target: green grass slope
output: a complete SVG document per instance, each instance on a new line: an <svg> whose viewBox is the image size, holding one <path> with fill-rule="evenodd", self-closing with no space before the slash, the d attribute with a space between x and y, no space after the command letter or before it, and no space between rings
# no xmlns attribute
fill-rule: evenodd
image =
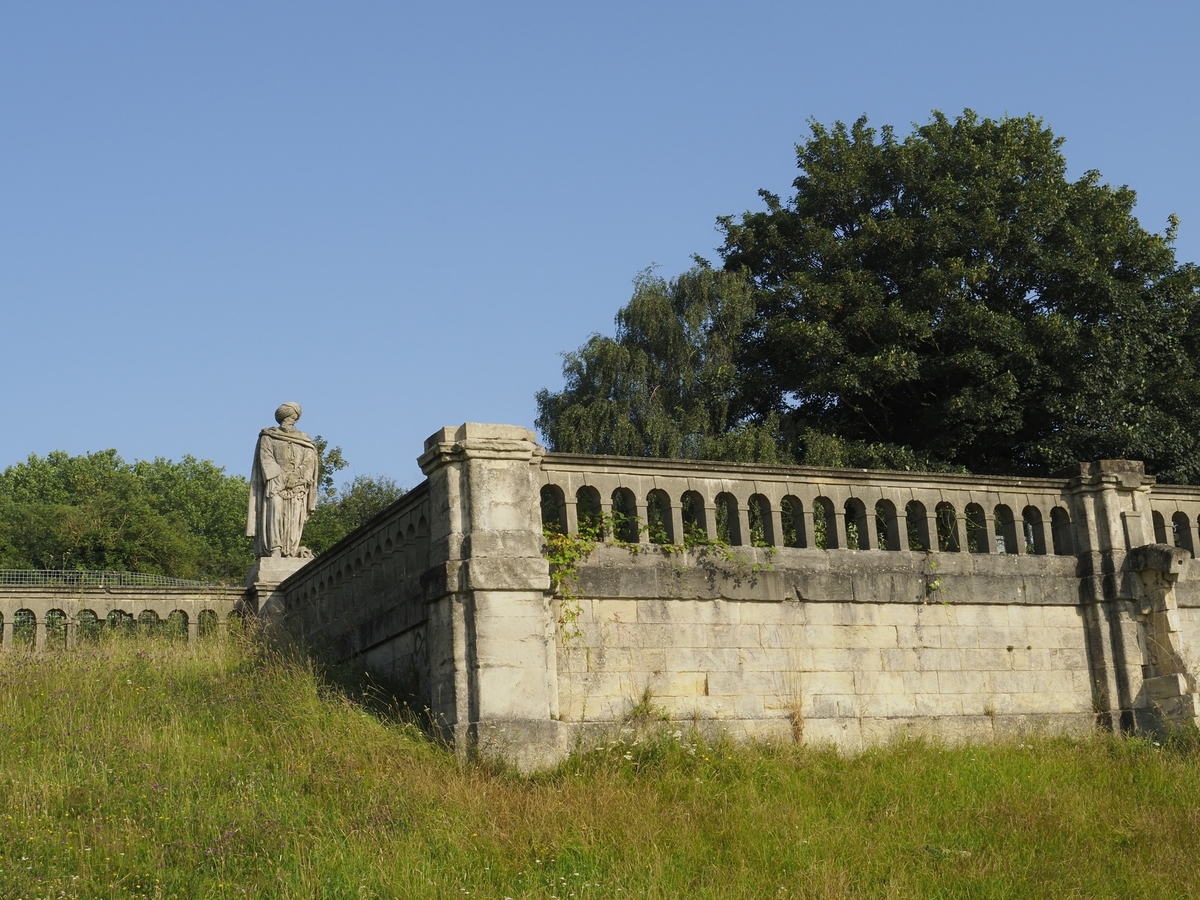
<svg viewBox="0 0 1200 900"><path fill-rule="evenodd" d="M191 647L128 636L40 657L17 651L0 654L0 897L506 898L1200 897L1200 753L1189 739L1160 748L1148 742L1107 738L951 749L912 742L846 759L829 752L782 747L738 748L703 744L681 727L576 756L555 771L528 779L480 765L462 765L413 727L384 720L325 683L307 663L274 657L245 636Z"/></svg>

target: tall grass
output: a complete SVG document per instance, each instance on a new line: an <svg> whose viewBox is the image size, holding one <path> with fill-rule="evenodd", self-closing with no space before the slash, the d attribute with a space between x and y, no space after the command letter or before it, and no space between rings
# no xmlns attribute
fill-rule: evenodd
<svg viewBox="0 0 1200 900"><path fill-rule="evenodd" d="M128 636L57 654L0 653L0 898L249 897L261 898L520 897L1200 897L1200 753L1189 739L1167 744L1104 737L960 748L907 743L849 758L790 746L742 748L704 743L682 727L639 738L633 730L598 751L576 755L555 771L528 778L478 764L462 764L411 726L377 715L322 678L309 663L266 653L251 636L192 646Z"/></svg>

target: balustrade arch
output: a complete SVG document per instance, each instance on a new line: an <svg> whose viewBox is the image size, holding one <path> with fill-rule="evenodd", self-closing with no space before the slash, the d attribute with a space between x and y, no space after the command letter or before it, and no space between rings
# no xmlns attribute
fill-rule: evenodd
<svg viewBox="0 0 1200 900"><path fill-rule="evenodd" d="M180 639L185 640L189 637L188 626L189 622L187 612L177 609L169 613L166 621L164 630L167 636L173 639Z"/></svg>
<svg viewBox="0 0 1200 900"><path fill-rule="evenodd" d="M740 546L743 542L743 538L737 498L729 492L720 492L715 499L717 540L733 546Z"/></svg>
<svg viewBox="0 0 1200 900"><path fill-rule="evenodd" d="M1057 506L1051 510L1051 524L1053 548L1055 555L1073 555L1075 551L1070 518L1068 513L1064 508Z"/></svg>
<svg viewBox="0 0 1200 900"><path fill-rule="evenodd" d="M76 639L92 641L99 638L104 626L96 612L90 609L84 609L75 615L76 629Z"/></svg>
<svg viewBox="0 0 1200 900"><path fill-rule="evenodd" d="M1172 517L1172 533L1173 545L1178 548L1184 549L1194 556L1194 540L1189 516L1181 511L1177 511Z"/></svg>
<svg viewBox="0 0 1200 900"><path fill-rule="evenodd" d="M27 608L17 609L13 616L13 628L12 633L14 646L24 646L33 648L36 638L36 618L33 611Z"/></svg>
<svg viewBox="0 0 1200 900"><path fill-rule="evenodd" d="M579 488L576 493L577 527L580 535L598 537L601 533L603 517L599 491L595 487L585 485Z"/></svg>
<svg viewBox="0 0 1200 900"><path fill-rule="evenodd" d="M135 618L129 613L122 610L112 609L106 616L106 625L109 630L116 633L132 633L136 626Z"/></svg>
<svg viewBox="0 0 1200 900"><path fill-rule="evenodd" d="M209 610L203 610L197 614L198 636L202 638L213 636L218 632L218 617L215 611Z"/></svg>
<svg viewBox="0 0 1200 900"><path fill-rule="evenodd" d="M935 511L939 552L959 552L961 548L958 521L954 506L948 502L944 501L937 504Z"/></svg>
<svg viewBox="0 0 1200 900"><path fill-rule="evenodd" d="M1164 518L1161 512L1155 509L1152 513L1152 518L1155 542L1161 544L1165 544L1172 543L1168 541L1167 531Z"/></svg>
<svg viewBox="0 0 1200 900"><path fill-rule="evenodd" d="M1005 504L997 504L994 509L994 518L996 553L1004 555L1014 555L1019 553L1018 537L1015 519L1011 508Z"/></svg>
<svg viewBox="0 0 1200 900"><path fill-rule="evenodd" d="M611 496L613 523L613 535L616 540L628 543L637 543L639 536L639 526L636 497L629 488L619 487L613 491Z"/></svg>
<svg viewBox="0 0 1200 900"><path fill-rule="evenodd" d="M813 525L814 545L817 549L830 550L839 549L839 538L836 515L833 503L827 496L817 496L813 502Z"/></svg>
<svg viewBox="0 0 1200 900"><path fill-rule="evenodd" d="M676 542L671 511L671 503L669 495L663 489L656 489L649 492L647 499L647 534L651 543L660 544L672 544Z"/></svg>
<svg viewBox="0 0 1200 900"><path fill-rule="evenodd" d="M982 506L978 503L973 502L966 505L964 512L964 523L966 535L967 552L975 554L986 554L990 552L989 529L986 514Z"/></svg>
<svg viewBox="0 0 1200 900"><path fill-rule="evenodd" d="M162 621L156 612L147 608L138 614L136 621L139 632L147 636L160 634L162 627Z"/></svg>
<svg viewBox="0 0 1200 900"><path fill-rule="evenodd" d="M899 551L901 548L899 519L895 505L890 499L880 499L875 504L875 514L876 540L878 549L890 551Z"/></svg>
<svg viewBox="0 0 1200 900"><path fill-rule="evenodd" d="M792 495L786 495L780 502L781 540L784 547L802 548L807 546L805 529L804 508L802 502L796 497Z"/></svg>
<svg viewBox="0 0 1200 900"><path fill-rule="evenodd" d="M871 549L871 524L868 519L865 504L857 498L850 498L844 503L845 537L845 548L853 550L862 550Z"/></svg>
<svg viewBox="0 0 1200 900"><path fill-rule="evenodd" d="M771 547L779 545L775 534L770 501L763 495L758 492L750 496L747 506L747 513L749 537L749 545L757 547Z"/></svg>
<svg viewBox="0 0 1200 900"><path fill-rule="evenodd" d="M1025 549L1027 553L1038 555L1046 555L1045 531L1041 511L1037 507L1030 505L1024 508L1022 515Z"/></svg>
<svg viewBox="0 0 1200 900"><path fill-rule="evenodd" d="M66 613L61 609L54 608L47 611L44 616L44 640L46 649L65 649L68 645L68 618Z"/></svg>
<svg viewBox="0 0 1200 900"><path fill-rule="evenodd" d="M929 532L927 512L924 504L917 500L910 500L905 507L905 514L908 551L927 552L932 550Z"/></svg>
<svg viewBox="0 0 1200 900"><path fill-rule="evenodd" d="M708 540L710 536L707 512L702 496L694 490L688 490L681 497L681 514L685 535L693 540Z"/></svg>

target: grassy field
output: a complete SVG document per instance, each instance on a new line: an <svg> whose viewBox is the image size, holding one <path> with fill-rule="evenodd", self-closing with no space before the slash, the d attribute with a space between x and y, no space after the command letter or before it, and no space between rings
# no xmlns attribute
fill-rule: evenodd
<svg viewBox="0 0 1200 900"><path fill-rule="evenodd" d="M234 637L193 648L152 638L124 637L41 657L19 652L0 654L0 898L121 897L389 898L394 897L722 898L871 897L1200 897L1200 751L1193 740L1153 743L1103 737L953 749L910 742L845 760L830 752L794 748L705 745L681 727L574 757L555 771L528 779L481 765L462 765L412 727L388 720L321 678L310 665L265 654L254 640Z"/></svg>

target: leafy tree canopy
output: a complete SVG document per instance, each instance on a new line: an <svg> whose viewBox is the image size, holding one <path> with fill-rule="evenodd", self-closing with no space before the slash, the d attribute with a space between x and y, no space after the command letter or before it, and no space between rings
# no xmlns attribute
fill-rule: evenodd
<svg viewBox="0 0 1200 900"><path fill-rule="evenodd" d="M739 420L735 411L739 390L738 356L741 335L753 319L754 306L750 283L739 274L714 271L706 265L700 265L668 282L647 269L637 277L632 301L617 314L615 339L594 334L581 349L564 355L565 390L558 393L539 391L537 426L556 451L623 455L777 461L784 457L775 433L779 423L770 413L753 422Z"/></svg>
<svg viewBox="0 0 1200 900"><path fill-rule="evenodd" d="M1073 461L1104 456L1142 459L1165 480L1200 480L1200 379L1195 367L1200 349L1200 271L1174 259L1175 219L1161 235L1145 231L1134 216L1135 192L1103 183L1095 170L1068 181L1061 141L1036 118L981 119L968 110L953 121L940 113L901 140L889 126L876 133L862 118L852 126L812 124L810 140L797 147L798 176L788 199L763 191L766 209L721 219L723 272L703 277L745 280L742 329L722 336L721 352L733 367L723 384L711 442L698 455L738 458L723 451L720 433L771 433L779 456L817 464L969 469L984 472L1047 472ZM562 424L574 418L579 439L569 449L605 450L595 439L606 427L595 406L604 387L613 406L637 396L640 382L580 378L606 352L629 343L620 326L639 301L619 314L616 340L595 338L566 359L567 388L560 394L539 393L539 425L554 449L568 449ZM684 379L681 357L659 355L664 383ZM633 419L627 427L648 434L670 428ZM643 454L674 454L668 444L645 441ZM705 347L711 327L701 320L695 345ZM700 396L703 408L713 410L711 391Z"/></svg>
<svg viewBox="0 0 1200 900"><path fill-rule="evenodd" d="M253 559L244 533L248 485L242 476L228 476L213 463L185 456L180 463L162 459L126 463L113 449L78 457L57 450L44 457L34 455L0 473L0 568L68 568L125 570L187 578L241 579Z"/></svg>
<svg viewBox="0 0 1200 900"><path fill-rule="evenodd" d="M245 534L249 484L241 475L228 475L214 463L185 456L179 462L163 459L126 463L114 449L76 457L57 450L44 457L35 454L0 473L0 568L105 569L211 580L241 581L253 561L252 546ZM358 476L339 492L333 474L347 466L341 450L317 435L313 440L320 452L319 503L305 530L305 543L319 553L379 512L404 493L389 477Z"/></svg>
<svg viewBox="0 0 1200 900"><path fill-rule="evenodd" d="M316 509L305 526L304 543L316 554L322 553L351 532L384 510L407 492L388 476L358 475L340 490L331 489L323 493Z"/></svg>

